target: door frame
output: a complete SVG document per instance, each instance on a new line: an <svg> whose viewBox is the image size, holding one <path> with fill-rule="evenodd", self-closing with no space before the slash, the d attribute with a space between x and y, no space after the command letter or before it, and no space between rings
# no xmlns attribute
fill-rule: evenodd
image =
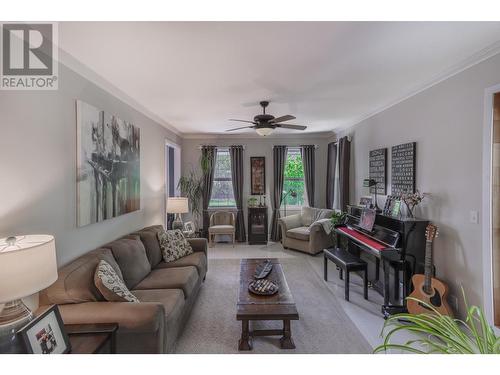
<svg viewBox="0 0 500 375"><path fill-rule="evenodd" d="M493 268L492 225L492 188L491 184L492 180L493 134L493 123L494 95L500 92L500 84L485 89L484 99L483 144L483 180L482 203L483 207L482 214L482 246L483 268L483 309L490 324L495 327L495 332L500 333L500 327L494 325L494 291Z"/></svg>

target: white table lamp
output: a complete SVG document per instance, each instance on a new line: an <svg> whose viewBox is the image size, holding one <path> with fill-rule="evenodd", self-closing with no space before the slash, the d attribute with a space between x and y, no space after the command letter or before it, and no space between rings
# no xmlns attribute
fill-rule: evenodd
<svg viewBox="0 0 500 375"><path fill-rule="evenodd" d="M172 229L178 229L183 230L183 223L180 214L189 212L189 205L188 198L182 197L169 197L167 201L167 206L166 210L168 214L169 213L176 214L174 222L172 224Z"/></svg>
<svg viewBox="0 0 500 375"><path fill-rule="evenodd" d="M57 268L55 242L54 237L49 235L27 235L25 236L9 237L0 239L0 345L4 346L6 336L10 336L12 342L17 329L29 322L34 317L31 311L20 299L34 294L54 283L58 277Z"/></svg>

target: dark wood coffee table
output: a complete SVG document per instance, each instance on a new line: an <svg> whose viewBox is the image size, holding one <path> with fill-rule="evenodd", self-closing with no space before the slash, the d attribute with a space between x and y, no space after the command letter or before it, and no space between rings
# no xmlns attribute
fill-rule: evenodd
<svg viewBox="0 0 500 375"><path fill-rule="evenodd" d="M261 296L253 294L248 291L248 284L254 279L253 276L257 265L268 259L242 259L240 267L240 281L236 319L242 322L242 332L238 348L240 350L252 350L252 338L258 336L282 336L280 343L282 349L294 349L295 345L291 336L291 327L290 320L299 320L299 315L297 311L295 303L286 281L281 264L278 259L269 259L273 264L272 272L267 277L267 279L277 282L279 289L278 293L272 296ZM256 330L250 331L249 324L251 320L283 320L283 329L276 329Z"/></svg>

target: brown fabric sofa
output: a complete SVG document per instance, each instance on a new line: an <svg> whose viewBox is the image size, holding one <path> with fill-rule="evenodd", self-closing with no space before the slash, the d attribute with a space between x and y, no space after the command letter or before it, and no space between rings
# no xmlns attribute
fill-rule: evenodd
<svg viewBox="0 0 500 375"><path fill-rule="evenodd" d="M307 207L303 207L300 214L290 215L279 219L278 222L282 232L282 244L285 249L290 249L297 250L314 255L321 252L325 249L333 246L333 237L325 232L322 225L316 222L318 220L330 218L334 212L333 210Z"/></svg>
<svg viewBox="0 0 500 375"><path fill-rule="evenodd" d="M159 225L145 228L109 243L78 258L60 269L57 281L51 286L40 293L40 306L58 304L63 320L65 324L106 323L118 323L117 340L117 353L168 353L173 351L177 338L189 316L207 272L207 240L202 238L188 239L195 253L168 264L163 261L160 247L157 238L157 233L164 228ZM115 302L106 302L94 284L93 279L96 266L101 259L106 260L123 279L128 288L138 297L141 303Z"/></svg>

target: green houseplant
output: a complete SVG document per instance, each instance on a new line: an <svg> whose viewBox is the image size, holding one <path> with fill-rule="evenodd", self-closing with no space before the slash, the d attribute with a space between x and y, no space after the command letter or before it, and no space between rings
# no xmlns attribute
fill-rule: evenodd
<svg viewBox="0 0 500 375"><path fill-rule="evenodd" d="M207 173L210 167L210 161L208 158L201 156L199 162L199 166L201 171L201 175L197 173L193 168L185 175L180 177L177 188L178 188L183 196L188 198L191 214L199 229L200 225L202 213L202 200L204 185L204 180L203 176Z"/></svg>
<svg viewBox="0 0 500 375"><path fill-rule="evenodd" d="M383 327L381 335L387 330L383 344L374 349L374 354L392 349L413 353L426 354L434 353L443 354L500 354L500 337L495 335L493 328L489 325L481 308L477 306L468 306L466 301L467 314L465 320L456 319L441 314L430 305L409 297L421 303L431 310L429 314L398 314L388 318ZM417 337L402 344L391 343L392 336L401 330L414 334Z"/></svg>

